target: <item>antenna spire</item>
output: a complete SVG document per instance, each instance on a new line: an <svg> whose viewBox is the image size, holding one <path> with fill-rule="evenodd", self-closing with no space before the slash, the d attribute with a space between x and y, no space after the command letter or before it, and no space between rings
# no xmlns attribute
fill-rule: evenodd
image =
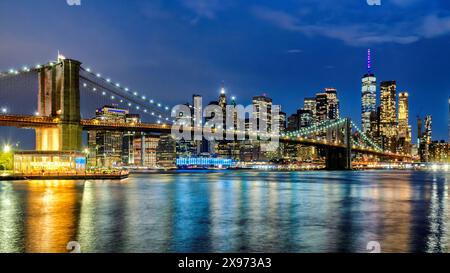
<svg viewBox="0 0 450 273"><path fill-rule="evenodd" d="M371 53L371 49L368 49L368 53L367 66L368 72L370 75L372 67Z"/></svg>

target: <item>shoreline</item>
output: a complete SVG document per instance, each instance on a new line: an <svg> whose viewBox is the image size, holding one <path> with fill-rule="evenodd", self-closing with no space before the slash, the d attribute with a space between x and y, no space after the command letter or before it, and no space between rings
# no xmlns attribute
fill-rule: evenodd
<svg viewBox="0 0 450 273"><path fill-rule="evenodd" d="M78 175L20 175L0 176L0 181L13 181L36 180L122 180L128 178L130 174L115 174L111 175L105 174L87 174L83 175L82 174Z"/></svg>

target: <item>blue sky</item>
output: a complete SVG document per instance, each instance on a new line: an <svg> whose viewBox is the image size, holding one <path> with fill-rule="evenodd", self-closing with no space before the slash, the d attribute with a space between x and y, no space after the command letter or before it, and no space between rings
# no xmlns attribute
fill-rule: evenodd
<svg viewBox="0 0 450 273"><path fill-rule="evenodd" d="M266 93L289 114L302 106L303 97L311 96L325 87L336 87L341 101L341 113L360 122L360 78L365 72L367 47L373 50L373 69L379 80L397 80L399 91L410 91L410 119L415 133L415 114L432 114L434 121L433 139L447 139L448 97L450 93L449 61L450 53L450 2L443 0L381 0L382 6L370 6L363 0L286 0L280 1L224 0L81 0L82 5L78 7L68 6L65 0L1 0L0 5L0 70L54 59L58 50L68 57L81 60L84 64L151 97L172 105L188 101L193 93L204 94L206 102L216 98L222 80L226 84L229 94L237 96L239 103L248 104L253 95Z"/></svg>

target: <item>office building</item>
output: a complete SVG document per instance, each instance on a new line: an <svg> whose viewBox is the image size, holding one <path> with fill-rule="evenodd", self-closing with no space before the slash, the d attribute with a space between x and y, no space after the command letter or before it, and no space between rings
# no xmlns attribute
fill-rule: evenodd
<svg viewBox="0 0 450 273"><path fill-rule="evenodd" d="M325 93L320 93L316 94L316 112L315 121L318 122L322 122L328 119L328 111L327 94Z"/></svg>
<svg viewBox="0 0 450 273"><path fill-rule="evenodd" d="M425 118L425 127L420 139L419 144L419 153L420 161L423 162L430 162L430 145L432 141L432 116L428 114Z"/></svg>
<svg viewBox="0 0 450 273"><path fill-rule="evenodd" d="M257 96L253 97L253 121L257 123L256 128L258 131L265 132L263 131L271 132L272 122L272 99L264 95L260 96Z"/></svg>
<svg viewBox="0 0 450 273"><path fill-rule="evenodd" d="M89 150L88 165L94 167L108 167L108 168L121 166L130 163L130 149L133 132L126 132L103 130L92 130L88 132L88 148ZM139 116L137 115L130 115L128 110L122 109L112 106L105 106L96 110L96 116L94 119L100 122L125 123L135 123L140 121ZM127 135L126 140L127 141L124 146L124 136Z"/></svg>
<svg viewBox="0 0 450 273"><path fill-rule="evenodd" d="M337 96L337 90L334 88L325 88L323 93L316 94L316 112L314 117L314 111L313 114L314 122L322 122L326 120L334 120L340 118L340 107L339 100Z"/></svg>
<svg viewBox="0 0 450 273"><path fill-rule="evenodd" d="M434 141L429 144L429 162L436 163L447 163L449 162L448 158L449 148L449 144L447 143L443 140L439 141Z"/></svg>
<svg viewBox="0 0 450 273"><path fill-rule="evenodd" d="M174 139L173 139L171 135L161 135L156 149L156 162L157 166L161 168L168 169L176 168L176 143Z"/></svg>
<svg viewBox="0 0 450 273"><path fill-rule="evenodd" d="M398 138L399 140L398 151L405 153L410 154L411 146L411 128L409 124L409 111L408 96L409 96L407 92L400 92L399 95L398 119Z"/></svg>
<svg viewBox="0 0 450 273"><path fill-rule="evenodd" d="M133 142L133 153L134 165L147 168L157 168L157 158L156 156L159 140L156 136L147 135L141 134L143 135L136 136Z"/></svg>
<svg viewBox="0 0 450 273"><path fill-rule="evenodd" d="M397 122L397 112L396 101L397 97L396 90L396 81L385 81L381 82L380 89L381 93L380 98L380 132L384 149L393 152L397 152L397 139L398 135Z"/></svg>
<svg viewBox="0 0 450 273"><path fill-rule="evenodd" d="M340 112L339 101L337 97L337 90L334 88L325 88L325 93L327 97L327 119L330 120L335 120L340 118Z"/></svg>
<svg viewBox="0 0 450 273"><path fill-rule="evenodd" d="M364 133L369 134L371 127L371 115L376 112L376 82L377 80L375 75L371 71L372 64L371 63L371 52L369 48L368 53L368 63L367 72L362 78L362 106L361 110L362 130Z"/></svg>
<svg viewBox="0 0 450 273"><path fill-rule="evenodd" d="M303 109L309 111L311 111L312 117L312 124L316 122L316 98L305 98L304 100L304 104Z"/></svg>

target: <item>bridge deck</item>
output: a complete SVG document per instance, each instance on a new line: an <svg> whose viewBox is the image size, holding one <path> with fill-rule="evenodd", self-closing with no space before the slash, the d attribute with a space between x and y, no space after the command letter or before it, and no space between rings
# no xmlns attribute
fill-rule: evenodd
<svg viewBox="0 0 450 273"><path fill-rule="evenodd" d="M102 122L98 120L85 120L81 120L80 124L84 130L104 130L141 132L158 133L171 133L171 126L163 124L137 123L120 123ZM0 126L6 126L22 128L29 128L56 127L61 121L57 118L35 116L17 115L0 115ZM346 149L345 145L328 142L324 140L319 140L308 138L287 138L280 138L280 142L285 143L292 143L326 148L328 147L341 148ZM410 159L412 156L391 153L381 152L371 149L363 148L354 146L352 150L356 152L361 153L398 159Z"/></svg>

